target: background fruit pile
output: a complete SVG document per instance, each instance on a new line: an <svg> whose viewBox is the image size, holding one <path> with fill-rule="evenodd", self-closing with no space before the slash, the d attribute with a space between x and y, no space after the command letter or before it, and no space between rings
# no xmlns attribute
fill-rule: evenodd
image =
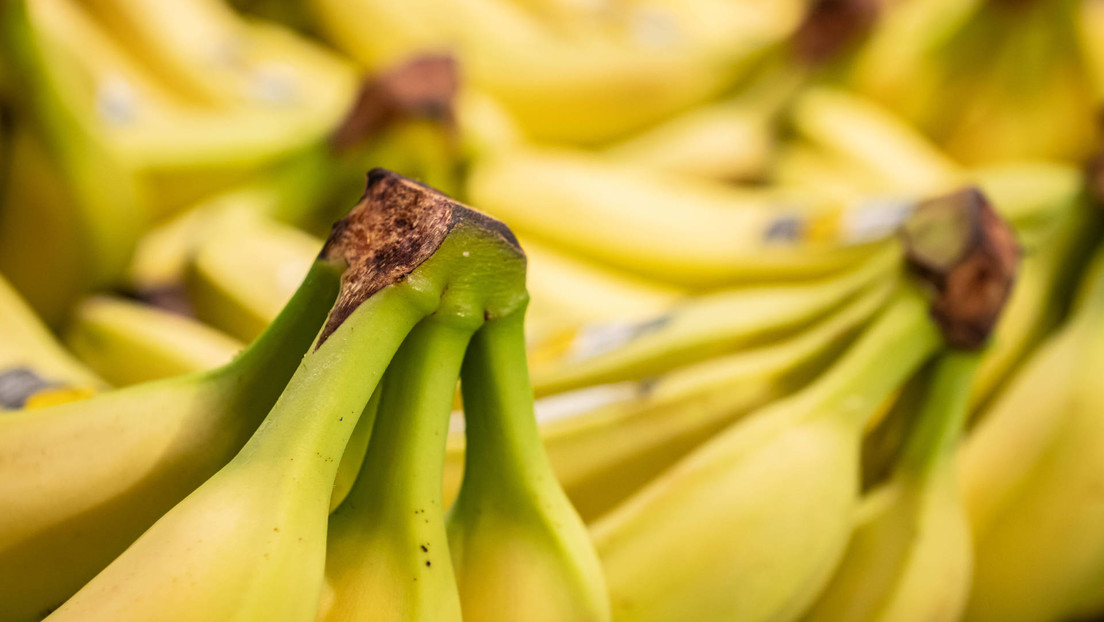
<svg viewBox="0 0 1104 622"><path fill-rule="evenodd" d="M1061 622L1104 619L1104 132L1104 0L0 0L0 620L336 620Z"/></svg>

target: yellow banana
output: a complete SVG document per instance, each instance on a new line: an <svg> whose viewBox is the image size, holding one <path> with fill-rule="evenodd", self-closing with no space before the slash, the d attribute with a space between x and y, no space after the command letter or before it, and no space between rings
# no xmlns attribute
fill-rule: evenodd
<svg viewBox="0 0 1104 622"><path fill-rule="evenodd" d="M115 386L123 386L213 369L229 362L245 348L241 342L191 319L139 303L99 294L84 300L77 306L67 329L65 340L69 348L83 361Z"/></svg>
<svg viewBox="0 0 1104 622"><path fill-rule="evenodd" d="M562 150L518 149L475 162L468 179L467 195L472 202L505 221L525 235L637 274L686 286L716 286L746 279L796 279L831 273L869 256L876 244L871 243L862 227L875 215L864 213L862 207L845 211L842 205L800 193L737 190L719 183L660 174L651 169L624 165L581 153ZM892 232L892 225L880 234Z"/></svg>
<svg viewBox="0 0 1104 622"><path fill-rule="evenodd" d="M584 327L566 345L556 342L533 353L534 389L540 396L598 384L628 380L654 375L744 346L767 341L800 329L894 272L900 261L900 248L889 247L858 267L833 277L806 283L729 289L686 298L663 313L642 320Z"/></svg>
<svg viewBox="0 0 1104 622"><path fill-rule="evenodd" d="M1098 449L1104 433L1099 416L1102 400L1098 376L1104 365L1104 336L1100 329L1104 298L1104 256L1098 251L1081 287L1074 314L1066 325L1035 351L992 404L961 450L960 475L975 539L976 564L974 586L964 620L1013 622L1056 620L1089 615L1093 600L1098 598L1104 566L1104 507L1095 491L1104 469Z"/></svg>
<svg viewBox="0 0 1104 622"><path fill-rule="evenodd" d="M36 393L41 398L47 393L59 390L87 394L106 388L106 383L63 348L15 290L0 275L0 363L0 409L18 409L34 401Z"/></svg>
<svg viewBox="0 0 1104 622"><path fill-rule="evenodd" d="M955 449L968 415L972 384L982 355L977 352L948 352L938 362L902 456L888 482L866 495L856 513L855 527L842 561L811 610L801 617L804 622L956 622L960 617L968 595L972 561L969 527L955 476Z"/></svg>

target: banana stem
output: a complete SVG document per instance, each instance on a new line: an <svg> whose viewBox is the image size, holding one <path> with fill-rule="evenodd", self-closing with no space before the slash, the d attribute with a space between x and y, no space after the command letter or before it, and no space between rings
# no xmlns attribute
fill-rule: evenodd
<svg viewBox="0 0 1104 622"><path fill-rule="evenodd" d="M452 405L463 356L474 329L445 321L438 316L433 316L418 324L410 334L389 366L382 390L379 410L366 455L357 479L338 513L349 511L378 514L399 513L404 520L412 510L428 511L427 504L441 513L445 448Z"/></svg>
<svg viewBox="0 0 1104 622"><path fill-rule="evenodd" d="M292 461L309 473L304 477L317 477L326 491L335 479L339 462L352 431L389 363L405 337L429 310L400 285L379 291L349 315L322 344L308 352L274 408L243 449L239 459L269 468L276 463ZM329 416L304 417L312 413L336 413Z"/></svg>
<svg viewBox="0 0 1104 622"><path fill-rule="evenodd" d="M466 446L464 478L457 503L463 504L466 490L474 495L477 487L490 485L499 490L506 488L513 492L526 494L534 488L526 483L555 477L544 450L534 415L534 400L527 368L522 311L489 321L473 338L464 361L461 385L464 406Z"/></svg>
<svg viewBox="0 0 1104 622"><path fill-rule="evenodd" d="M923 476L933 471L935 466L952 456L968 417L971 391L985 351L948 350L939 360L925 397L923 405L913 429L909 434L897 467L898 471Z"/></svg>

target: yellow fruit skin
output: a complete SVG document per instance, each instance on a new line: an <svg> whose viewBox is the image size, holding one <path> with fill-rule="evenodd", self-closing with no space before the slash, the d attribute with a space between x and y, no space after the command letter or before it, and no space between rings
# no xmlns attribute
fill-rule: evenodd
<svg viewBox="0 0 1104 622"><path fill-rule="evenodd" d="M1104 497L1100 493L1100 482L1104 474L1104 455L1098 450L1104 439L1104 420L1098 415L1104 406L1104 392L1098 378L1104 369L1104 332L1100 328L1104 310L1104 264L1099 253L1083 285L1077 307L1070 322L1032 354L987 411L961 451L961 477L976 541L974 586L965 621L1040 622L1082 614L1104 578Z"/></svg>

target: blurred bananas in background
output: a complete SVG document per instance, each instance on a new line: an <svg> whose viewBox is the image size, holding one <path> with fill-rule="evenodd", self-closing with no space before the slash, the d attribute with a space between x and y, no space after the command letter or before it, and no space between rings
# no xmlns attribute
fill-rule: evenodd
<svg viewBox="0 0 1104 622"><path fill-rule="evenodd" d="M1104 125L1104 1L1090 0L6 0L0 17L0 621L407 621L1074 622L1104 619Z"/></svg>

